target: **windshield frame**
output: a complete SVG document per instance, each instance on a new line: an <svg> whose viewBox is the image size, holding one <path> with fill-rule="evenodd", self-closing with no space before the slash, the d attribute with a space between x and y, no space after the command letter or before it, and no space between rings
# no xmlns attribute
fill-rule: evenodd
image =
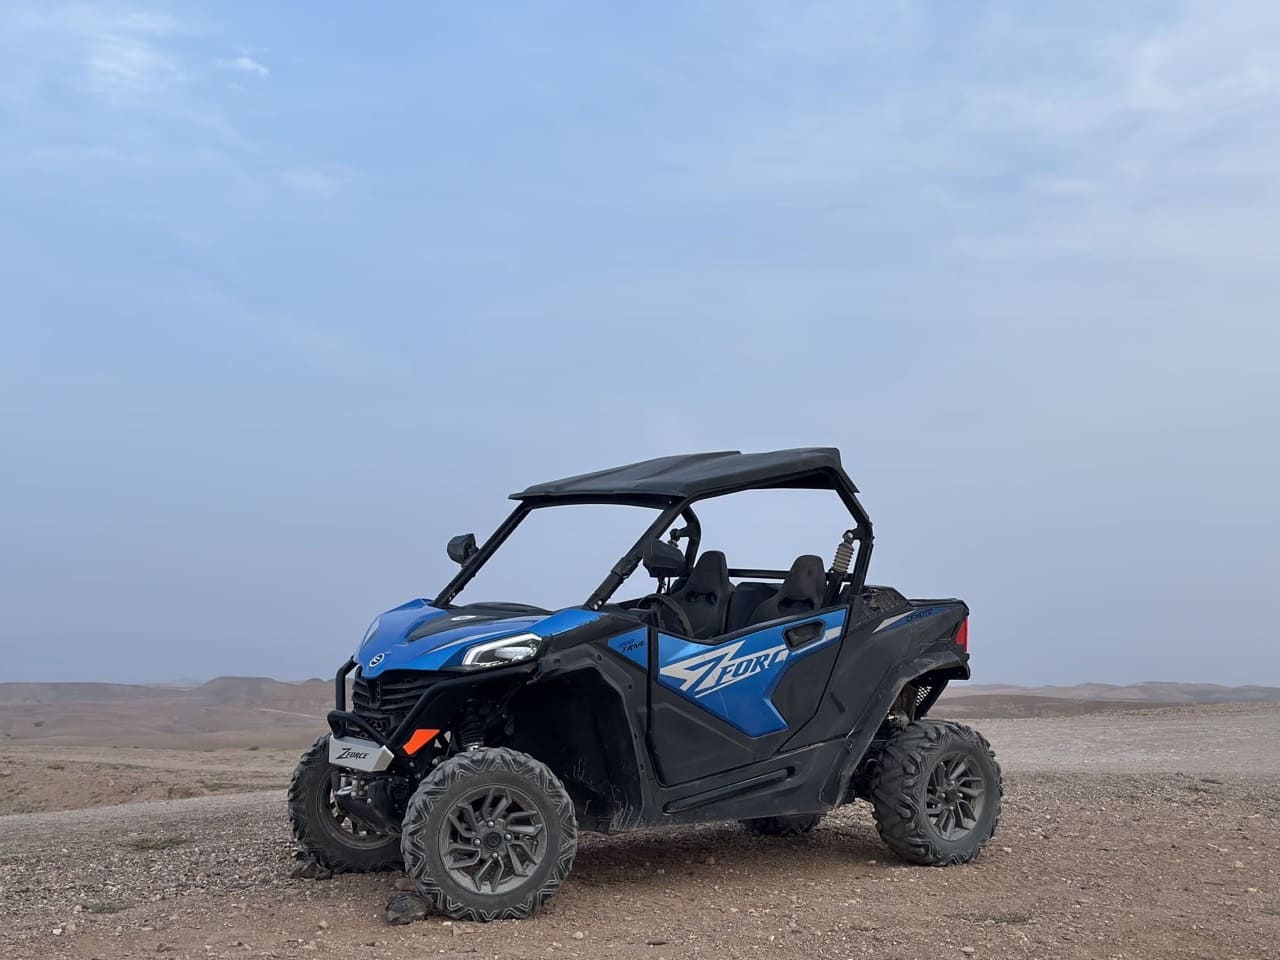
<svg viewBox="0 0 1280 960"><path fill-rule="evenodd" d="M571 501L561 500L554 504L536 504L520 503L479 547L477 551L461 568L432 602L433 607L446 609L526 518L536 510L571 504L618 504L618 499L611 498L585 498ZM604 579L582 605L588 609L599 609L636 568L648 543L660 537L670 524L679 518L685 505L682 500L661 507L650 503L633 505L648 507L656 511L655 518L627 552L614 565Z"/></svg>
<svg viewBox="0 0 1280 960"><path fill-rule="evenodd" d="M490 558L534 510L563 505L611 504L645 507L659 511L653 522L611 569L607 576L581 605L588 610L599 610L640 563L645 547L652 541L659 540L667 528L683 517L687 525L686 564L691 567L697 555L701 533L700 524L692 508L695 503L719 498L750 490L792 486L787 484L757 485L685 497L596 495L564 496L519 500L516 507L485 541L431 603L438 608L447 608ZM856 597L865 583L874 541L872 524L852 485L841 473L844 482L835 482L832 486L813 484L795 484L794 489L834 490L853 520L852 534L859 545L855 555L852 569L841 578L849 596ZM729 568L729 576L783 580L788 572L784 570Z"/></svg>

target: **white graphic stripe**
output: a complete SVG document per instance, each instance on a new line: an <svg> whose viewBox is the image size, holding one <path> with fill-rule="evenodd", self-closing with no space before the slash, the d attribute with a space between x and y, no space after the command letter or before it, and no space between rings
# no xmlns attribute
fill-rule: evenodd
<svg viewBox="0 0 1280 960"><path fill-rule="evenodd" d="M917 611L914 610L910 610L906 612L890 618L882 622L873 632L878 632L911 615Z"/></svg>

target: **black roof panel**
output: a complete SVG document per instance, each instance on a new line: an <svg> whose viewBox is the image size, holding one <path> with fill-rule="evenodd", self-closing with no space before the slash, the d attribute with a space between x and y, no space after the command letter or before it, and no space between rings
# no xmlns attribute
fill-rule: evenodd
<svg viewBox="0 0 1280 960"><path fill-rule="evenodd" d="M834 448L798 448L789 450L745 454L734 450L663 457L534 485L511 496L518 500L572 500L582 498L616 499L621 502L683 499L687 497L700 497L759 487L788 487L830 489L849 483L841 468L839 451Z"/></svg>

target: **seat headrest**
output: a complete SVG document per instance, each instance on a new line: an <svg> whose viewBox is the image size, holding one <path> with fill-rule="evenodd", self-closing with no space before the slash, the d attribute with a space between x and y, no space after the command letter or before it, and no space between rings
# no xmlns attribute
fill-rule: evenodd
<svg viewBox="0 0 1280 960"><path fill-rule="evenodd" d="M779 590L778 600L784 603L788 601L806 601L817 602L815 598L820 598L826 589L826 576L823 559L815 555L802 555L795 560Z"/></svg>
<svg viewBox="0 0 1280 960"><path fill-rule="evenodd" d="M818 610L821 606L826 586L826 578L822 559L814 555L802 555L795 560L776 593L758 605L747 620L747 626Z"/></svg>
<svg viewBox="0 0 1280 960"><path fill-rule="evenodd" d="M717 602L727 591L728 582L727 561L723 552L711 550L700 555L681 590L684 596L691 599L695 597L715 594Z"/></svg>

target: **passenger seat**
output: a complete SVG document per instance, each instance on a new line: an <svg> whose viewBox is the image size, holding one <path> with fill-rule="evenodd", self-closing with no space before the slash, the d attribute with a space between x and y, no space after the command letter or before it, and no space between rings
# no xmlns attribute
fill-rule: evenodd
<svg viewBox="0 0 1280 960"><path fill-rule="evenodd" d="M817 611L820 607L826 590L826 576L823 559L815 555L802 555L795 560L777 593L760 604L746 621L748 626Z"/></svg>

